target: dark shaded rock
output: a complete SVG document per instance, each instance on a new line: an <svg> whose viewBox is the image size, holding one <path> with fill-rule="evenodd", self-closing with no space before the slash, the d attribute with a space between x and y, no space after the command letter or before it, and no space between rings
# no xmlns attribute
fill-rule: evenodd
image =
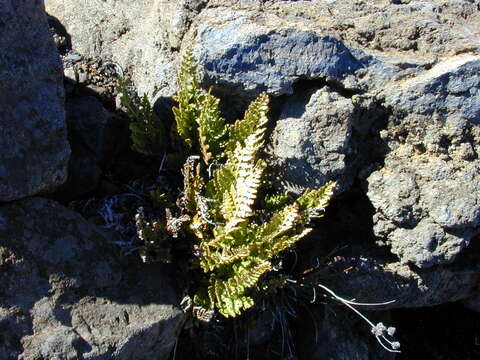
<svg viewBox="0 0 480 360"><path fill-rule="evenodd" d="M0 92L0 201L9 201L43 192L51 192L65 181L67 176L67 166L70 150L67 139L63 99L64 94L61 63L48 27L43 1L7 0L2 2L0 16Z"/></svg>
<svg viewBox="0 0 480 360"><path fill-rule="evenodd" d="M407 265L388 261L377 256L375 260L367 250L355 248L356 255L347 256L334 264L338 270L349 269L348 271L335 278L335 281L327 281L329 287L339 295L348 299L354 298L361 302L375 302L380 303L395 300L394 303L380 307L383 309L421 307L438 305L447 302L467 299L477 294L477 287L480 281L480 269L472 269L466 266L453 268L412 269Z"/></svg>
<svg viewBox="0 0 480 360"><path fill-rule="evenodd" d="M112 359L166 359L175 341L183 322L183 313L173 305L178 301L170 283L160 272L160 268L146 268L136 262L119 258L114 247L103 233L72 211L52 201L38 198L33 198L0 207L0 283L0 354L7 354L1 359ZM159 272L153 277L147 275L153 271Z"/></svg>
<svg viewBox="0 0 480 360"><path fill-rule="evenodd" d="M344 306L339 304L338 306L330 305L323 307L316 306L310 314L302 314L306 320L297 326L297 344L299 359L338 360L392 360L396 358L395 354L387 351L378 344L374 336L371 332L371 327L350 310ZM384 322L386 326L390 326L388 310L373 314L367 314L367 316L373 323Z"/></svg>
<svg viewBox="0 0 480 360"><path fill-rule="evenodd" d="M67 121L69 132L69 139L72 149L72 154L69 163L69 175L67 183L63 186L60 192L65 197L71 199L90 192L96 188L102 174L102 167L108 146L106 142L108 138L108 123L110 116L109 112L104 108L101 102L94 97L90 96L69 99L66 104Z"/></svg>

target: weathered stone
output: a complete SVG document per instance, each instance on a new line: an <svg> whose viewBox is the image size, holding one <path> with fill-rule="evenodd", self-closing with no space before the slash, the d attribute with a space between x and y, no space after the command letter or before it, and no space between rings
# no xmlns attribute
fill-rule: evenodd
<svg viewBox="0 0 480 360"><path fill-rule="evenodd" d="M334 201L329 207L319 230L301 245L301 256L298 260L300 269L315 266L326 252L335 247L339 249L327 260L328 273L324 266L320 267L319 277L312 277L327 286L341 297L367 303L382 303L394 300L394 302L383 306L367 307L361 308L366 311L384 309L412 308L434 306L448 302L460 301L479 296L478 287L480 280L480 267L478 263L478 246L475 244L476 240L472 240L473 247L458 255L454 263L448 265L423 268L401 263L389 252L389 248L378 246L375 242L375 236L372 232L372 214L376 212L369 203L369 199L357 189L344 195L342 201ZM320 296L322 292L319 288L316 296Z"/></svg>
<svg viewBox="0 0 480 360"><path fill-rule="evenodd" d="M170 283L158 272L154 278L147 274L160 269L148 269L135 262L126 263L116 255L116 250L103 233L72 211L52 201L38 198L32 198L0 207L0 281L2 285L0 292L0 353L3 359L111 359L166 359L175 341L183 322L183 313L172 305L178 301Z"/></svg>
<svg viewBox="0 0 480 360"><path fill-rule="evenodd" d="M386 155L384 167L369 176L368 196L377 210L374 225L376 235L387 240L402 262L409 262L421 267L428 267L437 264L452 262L461 250L469 244L471 238L479 232L480 216L480 163L478 159L480 144L478 135L480 127L480 55L459 55L437 65L430 70L414 78L394 83L383 91L385 102L392 112L384 138L391 151Z"/></svg>
<svg viewBox="0 0 480 360"><path fill-rule="evenodd" d="M293 93L293 85L296 81L306 79L324 79L328 81L340 81L352 74L362 66L359 60L354 57L343 43L337 39L330 36L322 36L312 31L304 31L293 29L283 29L275 30L275 26L267 27L260 26L252 19L237 11L224 12L216 15L227 19L222 25L216 24L212 25L204 24L200 25L196 39L195 52L204 68L207 83L222 87L241 94L245 92L256 95L263 91L276 95L289 94Z"/></svg>
<svg viewBox="0 0 480 360"><path fill-rule="evenodd" d="M334 266L339 269L349 269L345 274L332 280L324 281L328 286L339 295L347 299L355 298L358 302L375 303L381 303L394 300L394 302L385 306L366 308L367 310L384 309L407 308L433 306L448 302L463 300L467 299L477 294L477 287L480 280L480 269L461 266L453 268L412 269L407 265L396 262L391 262L375 256L361 248L355 248L357 255L347 256L336 262Z"/></svg>
<svg viewBox="0 0 480 360"><path fill-rule="evenodd" d="M159 97L171 95L175 90L175 63L178 58L176 50L191 46L193 39L211 82L226 84L232 89L267 90L273 93L291 92L291 86L296 80L322 78L342 81L345 87L379 88L393 76L417 73L446 55L476 50L480 31L476 25L480 16L474 3L462 2L451 5L441 1L417 1L399 6L380 0L361 3L334 1L288 1L216 0L207 2L203 0L184 0L176 2L138 0L134 4L108 0L84 8L80 1L46 0L47 11L61 22L71 36L74 49L88 57L100 57L118 62L121 66L132 70L135 83L141 92L151 92L155 86L160 87ZM348 76L355 71L358 78Z"/></svg>
<svg viewBox="0 0 480 360"><path fill-rule="evenodd" d="M117 61L124 69L130 69L139 92L151 92L155 86L161 87L158 96L170 96L175 92L176 64L184 50L192 47L199 60L204 82L226 101L234 116L238 116L252 97L264 90L274 95L272 114L280 116L273 130L273 157L283 170L284 178L303 187L317 186L329 178L339 180L347 198L352 183L368 182L366 203L356 213L340 214L335 220L340 228L333 239L344 240L347 233L369 232L363 240L376 251L360 252L337 264L346 275L327 284L340 295L362 301L382 302L397 299L387 307L431 306L452 301L478 298L478 266L460 261L462 256L476 250L468 247L479 228L480 117L479 106L479 63L480 14L477 1L336 1L290 1L220 0L188 2L139 1L134 4L108 0L86 9L77 1L46 0L50 12L64 24L71 36L74 49L86 56ZM334 325L325 326L323 352L318 350L319 358L356 350L367 357L366 342L336 344L329 339L353 337ZM325 252L314 251L310 265Z"/></svg>
<svg viewBox="0 0 480 360"><path fill-rule="evenodd" d="M313 309L313 314L305 315L307 320L301 322L298 327L297 343L299 358L301 359L364 360L375 360L379 359L392 360L396 358L395 354L387 351L377 342L375 337L371 331L371 327L350 310L340 303L337 307L333 304L326 307L317 307ZM388 327L389 313L387 311L367 315L375 324L379 322L385 323Z"/></svg>
<svg viewBox="0 0 480 360"><path fill-rule="evenodd" d="M107 126L110 115L98 99L90 96L69 99L66 104L66 108L67 120L69 131L68 137L72 148L72 153L69 165L69 175L68 180L64 186L60 189L60 193L64 194L70 198L85 194L95 189L102 174L102 167L105 156L107 145L106 143L108 130Z"/></svg>
<svg viewBox="0 0 480 360"><path fill-rule="evenodd" d="M0 201L9 201L43 192L50 192L66 180L67 166L70 150L67 139L63 99L64 93L63 89L61 64L47 22L42 1L12 0L3 0L0 7L0 86Z"/></svg>
<svg viewBox="0 0 480 360"><path fill-rule="evenodd" d="M344 98L327 87L318 90L308 90L292 97L283 105L282 112L275 126L272 137L272 164L278 164L279 180L282 187L295 191L303 190L307 187L318 188L329 180L336 180L339 184L339 192L350 186L354 179L353 164L355 160L351 143L352 125L354 121L354 106L349 98Z"/></svg>
<svg viewBox="0 0 480 360"><path fill-rule="evenodd" d="M188 30L192 18L205 4L206 0L185 0L172 2L160 0L151 1L139 0L134 3L128 2L107 0L86 6L80 1L68 1L46 0L45 5L48 13L60 21L72 39L72 46L74 50L88 58L100 58L118 63L123 69L129 69L136 86L140 93L152 92L155 86L160 88L159 96L171 96L175 91L176 70L175 65L176 55L175 50L180 46L184 33Z"/></svg>

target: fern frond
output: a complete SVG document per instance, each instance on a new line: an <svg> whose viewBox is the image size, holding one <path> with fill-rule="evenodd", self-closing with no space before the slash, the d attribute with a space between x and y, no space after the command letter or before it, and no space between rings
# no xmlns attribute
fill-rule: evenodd
<svg viewBox="0 0 480 360"><path fill-rule="evenodd" d="M312 228L305 228L299 234L293 235L287 235L276 238L274 243L270 247L266 249L266 256L270 258L276 256L285 250L290 248L301 239L307 235L312 231Z"/></svg>
<svg viewBox="0 0 480 360"><path fill-rule="evenodd" d="M245 147L238 152L238 156L239 162L237 167L235 184L232 184L227 196L229 199L224 196L225 204L222 209L226 221L225 230L228 234L241 223L246 221L249 217L253 215L253 205L257 196L258 189L261 184L261 180L266 164L263 160L256 160L252 142L250 140L254 138L249 136Z"/></svg>
<svg viewBox="0 0 480 360"><path fill-rule="evenodd" d="M266 93L262 93L257 98L257 99L250 104L246 112L243 120L236 121L229 129L229 140L226 146L226 151L230 152L235 150L238 142L242 147L245 143L247 137L265 127L268 121L267 114L269 110L268 104L270 99Z"/></svg>
<svg viewBox="0 0 480 360"><path fill-rule="evenodd" d="M259 150L263 142L264 127L260 127L253 133L246 138L244 146L236 148L229 162L231 162L234 168L233 173L236 181L230 185L229 194L233 202L233 206L224 207L223 213L227 223L225 227L227 232L236 227L239 223L244 221L252 215L252 206L257 196L258 189L261 184L261 180L266 164L263 160L257 159Z"/></svg>
<svg viewBox="0 0 480 360"><path fill-rule="evenodd" d="M200 264L202 268L205 272L209 272L214 270L231 264L237 261L247 258L250 254L250 249L248 246L244 246L235 248L229 248L217 249L207 245L207 246L202 247L202 257L200 260Z"/></svg>
<svg viewBox="0 0 480 360"><path fill-rule="evenodd" d="M261 227L258 236L263 239L264 242L268 244L273 239L282 235L291 230L294 230L300 218L300 210L298 204L293 204L286 207L280 211L274 214L268 223L263 227Z"/></svg>
<svg viewBox="0 0 480 360"><path fill-rule="evenodd" d="M266 127L269 97L265 94L261 94L249 107L243 120L239 120L230 128L227 149L230 145L231 150L226 149L227 159L226 163L214 169L212 178L206 185L207 196L215 200L217 205L213 211L227 223L225 227L227 233L231 232L242 222L252 215L252 209L266 164L263 160L258 160L258 153L264 143L264 135Z"/></svg>
<svg viewBox="0 0 480 360"><path fill-rule="evenodd" d="M117 90L120 95L120 101L131 121L129 127L131 131L132 149L140 153L147 155L160 155L163 151L165 144L165 130L162 123L155 114L153 107L148 98L147 93L141 97L133 90L131 80L128 79L118 78L117 83Z"/></svg>
<svg viewBox="0 0 480 360"><path fill-rule="evenodd" d="M189 212L194 214L198 212L198 208L197 199L200 195L204 185L203 180L200 174L200 163L198 162L199 156L190 156L185 163L183 168L182 173L184 177L184 188L183 195L180 201L181 207Z"/></svg>
<svg viewBox="0 0 480 360"><path fill-rule="evenodd" d="M204 162L208 165L211 159L219 159L224 155L223 150L225 146L225 137L227 130L224 119L220 116L219 105L219 99L216 98L209 93L204 93L199 99L199 113L196 119L198 126L199 144Z"/></svg>
<svg viewBox="0 0 480 360"><path fill-rule="evenodd" d="M283 208L287 203L291 201L291 197L288 191L287 191L277 194L266 195L263 199L262 204L264 209L266 210L273 211L277 211Z"/></svg>
<svg viewBox="0 0 480 360"><path fill-rule="evenodd" d="M177 80L178 90L176 94L173 98L178 104L178 106L173 108L173 112L175 116L177 132L190 149L194 145L196 122L200 112L199 103L199 99L205 92L201 89L197 72L197 64L192 54L192 50L188 50L183 58Z"/></svg>
<svg viewBox="0 0 480 360"><path fill-rule="evenodd" d="M226 317L233 317L238 315L243 311L254 305L253 299L245 294L245 291L255 285L263 274L270 270L271 264L267 261L259 261L261 262L250 263L245 267L239 265L235 271L234 275L225 280L212 276L210 280L210 284L208 292L210 298L216 305L220 313Z"/></svg>
<svg viewBox="0 0 480 360"><path fill-rule="evenodd" d="M295 201L300 207L301 211L309 213L314 216L319 217L323 216L323 212L328 205L334 193L336 182L330 181L318 189L308 189Z"/></svg>

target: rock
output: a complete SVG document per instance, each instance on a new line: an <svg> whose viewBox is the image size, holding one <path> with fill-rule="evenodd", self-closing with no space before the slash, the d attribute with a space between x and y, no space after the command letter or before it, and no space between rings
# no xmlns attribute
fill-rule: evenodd
<svg viewBox="0 0 480 360"><path fill-rule="evenodd" d="M72 149L72 155L69 164L69 177L67 183L60 189L60 193L64 194L67 198L72 199L95 189L99 181L102 174L102 166L104 161L107 148L106 142L108 135L108 123L110 115L99 100L91 96L80 97L68 99L66 106L67 121L69 130L69 139Z"/></svg>
<svg viewBox="0 0 480 360"><path fill-rule="evenodd" d="M339 40L330 36L322 36L312 31L303 31L289 28L276 30L273 24L268 27L259 26L254 20L237 11L232 10L215 14L216 18L220 16L226 20L223 25L203 23L199 27L194 49L205 71L206 84L214 84L240 94L247 92L254 96L264 91L276 95L293 94L293 84L301 79L322 79L339 82L363 66L361 62L353 56L347 47Z"/></svg>
<svg viewBox="0 0 480 360"><path fill-rule="evenodd" d="M10 201L43 192L51 192L65 181L67 176L67 165L70 153L68 142L63 104L64 96L61 64L48 25L42 2L6 0L2 2L0 17L2 35L0 39L0 117L0 201Z"/></svg>
<svg viewBox="0 0 480 360"><path fill-rule="evenodd" d="M97 3L87 8L78 0L66 3L60 0L46 0L47 11L61 23L71 37L73 49L88 57L99 57L117 62L125 69L131 69L135 83L140 92L152 92L155 85L160 88L159 96L170 96L175 90L175 63L178 59L177 49L183 50L195 41L195 50L205 68L209 83L228 85L230 90L267 91L277 94L292 92L292 85L296 80L324 78L339 81L347 88L381 88L383 83L400 73L405 75L421 71L442 57L452 54L473 51L477 48L480 31L476 25L480 16L475 4L461 1L452 5L441 0L429 1L417 1L399 6L378 0L361 3L333 1L275 1L263 2L248 0L237 1L229 0L184 0L172 3L157 0L153 2L137 1L134 5L108 1Z"/></svg>
<svg viewBox="0 0 480 360"><path fill-rule="evenodd" d="M141 94L160 86L158 96L169 97L175 92L176 66L182 53L192 46L199 61L204 83L225 101L229 120L239 116L249 101L262 90L272 94L272 159L281 171L279 177L298 184L296 192L307 186L317 186L329 179L340 180L342 194L336 201L343 202L355 191L362 191L365 198L357 212L338 216L334 220L339 229L332 239L345 245L345 235L351 235L363 245L358 252L337 263L346 276L329 284L340 295L365 301L397 300L387 307L411 307L430 306L463 299L474 305L478 295L479 271L475 262L464 262L461 257L479 253L472 246L479 227L479 153L480 149L479 62L480 14L477 1L310 1L265 1L241 0L183 1L175 3L138 1L135 6L106 0L88 8L82 7L79 1L46 0L48 11L64 25L71 37L74 50L87 57L113 60L132 72L134 81ZM326 339L349 337L333 325L323 331ZM332 341L323 347L337 349L337 353L347 353L354 341L342 347ZM364 341L351 347L367 357ZM325 252L312 250L310 266Z"/></svg>
<svg viewBox="0 0 480 360"><path fill-rule="evenodd" d="M364 248L354 247L355 254L343 257L334 263L334 268L339 270L349 269L340 276L336 276L334 280L328 280L324 282L338 295L347 299L355 298L358 302L375 303L381 303L394 300L393 303L379 307L370 308L366 310L426 307L438 305L443 303L469 299L478 293L477 287L480 280L480 269L475 266L466 266L459 265L453 268L412 269L408 265L390 261L385 258L375 256Z"/></svg>
<svg viewBox="0 0 480 360"><path fill-rule="evenodd" d="M368 195L377 211L374 221L374 233L391 245L392 251L405 263L411 263L423 268L439 264L451 263L479 231L480 217L480 181L478 177L480 166L478 158L480 147L480 74L480 55L459 55L440 63L428 71L414 78L396 82L383 91L385 103L392 111L385 136L386 145L391 149L386 155L383 168L372 173L368 179Z"/></svg>
<svg viewBox="0 0 480 360"><path fill-rule="evenodd" d="M376 237L372 230L372 216L376 211L371 205L367 196L359 188L342 195L341 201L335 199L327 210L325 217L311 237L304 239L297 250L302 255L298 257L298 269L309 269L323 261L323 265L313 279L327 286L341 297L367 303L382 303L394 300L394 302L381 306L361 308L367 311L390 309L430 307L449 302L463 301L479 296L478 287L480 280L480 267L478 263L478 237L472 240L471 247L460 253L452 264L422 268L402 263L391 253L389 247L379 246L375 241ZM327 253L332 254L327 258L323 258Z"/></svg>
<svg viewBox="0 0 480 360"><path fill-rule="evenodd" d="M171 96L175 91L176 67L175 68L176 51L191 23L191 19L207 2L203 0L186 0L171 2L157 0L153 2L144 0L136 1L135 4L112 1L105 1L85 7L81 1L72 1L66 2L55 0L46 0L45 4L48 13L62 24L71 38L73 49L87 58L99 58L117 63L124 69L129 69L138 90L141 94L147 92L152 93L155 86L160 88L159 96Z"/></svg>
<svg viewBox="0 0 480 360"><path fill-rule="evenodd" d="M339 182L339 191L349 188L354 179L353 164L355 160L351 143L352 127L355 117L354 112L355 108L350 99L341 96L327 87L320 89L308 90L292 97L283 105L281 114L275 126L272 137L272 164L278 164L279 178L283 187L294 191L303 190L308 187L317 189L331 179Z"/></svg>
<svg viewBox="0 0 480 360"><path fill-rule="evenodd" d="M371 332L371 327L349 309L342 305L338 304L338 306L332 305L321 307L314 307L313 314L304 314L307 321L303 321L298 327L297 344L299 359L364 360L375 360L380 359L391 360L395 359L395 354L387 351L380 346ZM366 315L375 323L388 321L389 317L388 311L371 314ZM386 322L386 326L391 325Z"/></svg>
<svg viewBox="0 0 480 360"><path fill-rule="evenodd" d="M173 305L178 300L169 282L160 273L158 268L146 268L140 264L119 258L117 252L104 233L75 213L53 201L39 198L31 198L0 207L0 292L0 354L3 359L111 359L167 359L184 319L183 313Z"/></svg>

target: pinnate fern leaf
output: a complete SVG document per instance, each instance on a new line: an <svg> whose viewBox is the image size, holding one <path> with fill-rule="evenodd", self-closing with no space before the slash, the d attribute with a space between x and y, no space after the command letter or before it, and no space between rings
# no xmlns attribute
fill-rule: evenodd
<svg viewBox="0 0 480 360"><path fill-rule="evenodd" d="M188 50L184 57L180 67L177 80L178 90L173 100L177 101L178 106L173 108L173 112L175 116L177 131L179 135L190 149L194 145L196 122L200 112L199 101L205 92L200 86L199 77L197 73L197 64L191 50Z"/></svg>
<svg viewBox="0 0 480 360"><path fill-rule="evenodd" d="M265 272L269 271L271 267L269 261L257 261L253 263L247 262L248 266L237 265L235 273L226 279L218 278L214 276L210 279L210 284L208 292L210 300L215 303L220 313L226 317L233 317L239 315L243 311L254 305L253 299L245 294L246 290L257 284L260 278Z"/></svg>
<svg viewBox="0 0 480 360"><path fill-rule="evenodd" d="M158 156L163 152L165 145L165 130L163 124L155 113L153 107L146 94L140 97L133 89L132 83L130 79L117 78L117 90L120 95L120 101L127 114L130 119L129 127L131 132L132 145L132 149L140 153L147 155L153 155Z"/></svg>
<svg viewBox="0 0 480 360"><path fill-rule="evenodd" d="M219 106L219 99L216 98L209 93L204 93L199 99L199 113L196 119L198 126L199 145L203 160L207 165L214 159L222 157L225 144L225 136L227 132L225 121L220 115Z"/></svg>
<svg viewBox="0 0 480 360"><path fill-rule="evenodd" d="M267 114L269 110L269 99L267 93L263 93L258 96L258 98L250 104L246 112L243 120L237 120L229 129L229 140L226 146L226 151L234 151L238 144L239 143L243 145L248 137L252 134L262 130L265 131L265 127L268 120Z"/></svg>
<svg viewBox="0 0 480 360"><path fill-rule="evenodd" d="M318 217L322 216L325 209L328 205L335 191L336 183L332 181L330 181L318 189L307 189L296 201L302 211L307 212Z"/></svg>

